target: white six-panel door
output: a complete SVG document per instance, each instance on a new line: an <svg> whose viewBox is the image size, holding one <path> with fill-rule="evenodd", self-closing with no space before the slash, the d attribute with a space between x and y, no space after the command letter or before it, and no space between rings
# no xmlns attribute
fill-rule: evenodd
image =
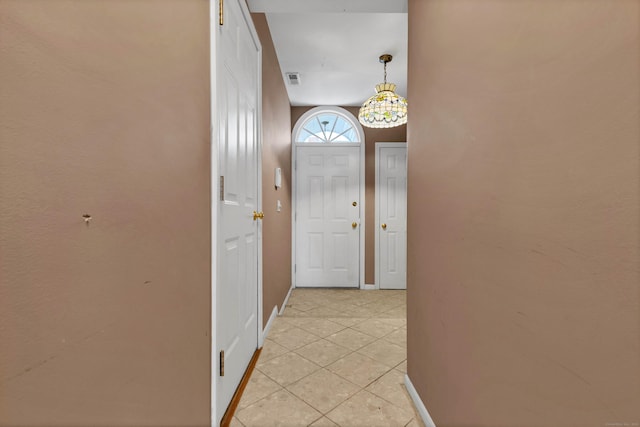
<svg viewBox="0 0 640 427"><path fill-rule="evenodd" d="M376 148L376 244L377 248L376 265L376 282L380 289L406 289L406 241L407 171L406 143L377 143Z"/></svg>
<svg viewBox="0 0 640 427"><path fill-rule="evenodd" d="M296 151L296 178L295 282L297 287L359 287L360 253L360 154L360 148L356 146L297 146Z"/></svg>
<svg viewBox="0 0 640 427"><path fill-rule="evenodd" d="M248 11L243 9L238 0L226 0L224 7L224 26L216 26L218 39L217 87L219 173L221 177L220 187L214 194L219 200L217 247L218 259L215 341L217 358L224 350L224 376L220 371L221 360L217 361L215 396L217 423L221 419L258 345L258 263L260 236L260 223L253 218L253 211L259 211L260 176L258 172L259 162L258 116L259 112L260 47L248 19Z"/></svg>

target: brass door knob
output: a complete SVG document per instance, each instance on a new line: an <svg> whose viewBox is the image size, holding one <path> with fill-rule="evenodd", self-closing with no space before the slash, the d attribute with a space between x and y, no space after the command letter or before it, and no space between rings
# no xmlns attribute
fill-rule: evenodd
<svg viewBox="0 0 640 427"><path fill-rule="evenodd" d="M386 231L387 225L386 223L382 223L381 226L381 227L384 231L385 229Z"/></svg>
<svg viewBox="0 0 640 427"><path fill-rule="evenodd" d="M358 225L357 222L352 222L352 228L354 228L354 230L357 226Z"/></svg>
<svg viewBox="0 0 640 427"><path fill-rule="evenodd" d="M259 212L253 211L253 220L256 221L258 219L262 219L264 218L264 214L263 212Z"/></svg>

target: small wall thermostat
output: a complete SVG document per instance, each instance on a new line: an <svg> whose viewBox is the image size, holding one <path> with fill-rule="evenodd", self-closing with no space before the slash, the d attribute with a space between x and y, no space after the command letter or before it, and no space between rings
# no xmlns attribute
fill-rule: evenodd
<svg viewBox="0 0 640 427"><path fill-rule="evenodd" d="M281 187L281 168L275 168L275 177L274 175L275 188L277 189Z"/></svg>

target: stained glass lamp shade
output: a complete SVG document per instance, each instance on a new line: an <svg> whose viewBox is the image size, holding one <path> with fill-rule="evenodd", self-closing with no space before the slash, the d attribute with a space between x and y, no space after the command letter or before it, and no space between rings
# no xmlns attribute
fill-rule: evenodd
<svg viewBox="0 0 640 427"><path fill-rule="evenodd" d="M387 128L399 126L407 123L407 110L408 104L405 98L395 93L396 84L386 82L386 64L391 61L392 57L385 54L380 57L380 62L384 63L385 70L384 75L384 83L376 84L376 94L364 102L359 112L359 121L363 126L373 128Z"/></svg>

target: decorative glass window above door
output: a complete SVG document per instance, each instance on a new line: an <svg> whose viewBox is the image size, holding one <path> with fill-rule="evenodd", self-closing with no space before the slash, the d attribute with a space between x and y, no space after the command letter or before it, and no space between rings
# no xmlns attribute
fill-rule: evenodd
<svg viewBox="0 0 640 427"><path fill-rule="evenodd" d="M294 132L294 141L301 143L361 143L361 133L356 127L356 123L353 117L349 117L341 112L337 107L318 107L309 111L310 115L298 123Z"/></svg>

